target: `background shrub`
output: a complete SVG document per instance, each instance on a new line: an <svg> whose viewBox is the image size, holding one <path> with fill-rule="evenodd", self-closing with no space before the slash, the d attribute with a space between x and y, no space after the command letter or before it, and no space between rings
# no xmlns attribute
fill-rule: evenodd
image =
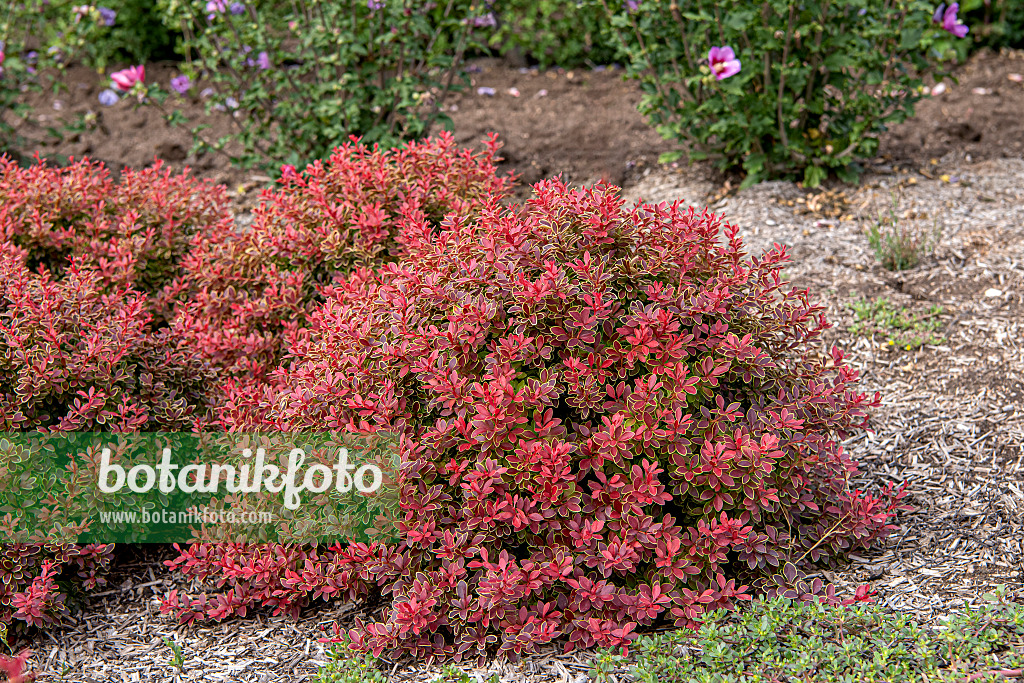
<svg viewBox="0 0 1024 683"><path fill-rule="evenodd" d="M233 224L224 187L165 169L161 161L141 171L126 169L117 183L102 164L85 160L73 161L65 168L50 167L37 160L33 166L23 169L10 159L0 158L0 238L24 249L25 264L33 271L42 266L57 277L68 267L71 256L77 258L80 265L95 268L112 285L130 287L151 296L155 310L161 306L159 300L163 287L179 274L179 266L195 235L231 232Z"/></svg>
<svg viewBox="0 0 1024 683"><path fill-rule="evenodd" d="M296 166L324 156L352 135L387 146L426 135L434 121L443 117L439 105L449 90L459 85L455 79L464 49L469 45L475 25L472 0L432 3L397 0L361 2L332 2L328 0L300 0L292 5L258 0L247 3L197 0L160 0L167 23L184 28L182 48L189 57L183 70L195 92L209 87L209 106L236 112L237 131L215 142L220 149L233 140L241 146L228 149L244 165L286 162Z"/></svg>
<svg viewBox="0 0 1024 683"><path fill-rule="evenodd" d="M208 231L198 237L184 264L184 275L166 290L177 302L176 333L193 344L196 353L228 375L248 380L261 378L278 363L290 336L306 327L306 318L337 278L361 266L377 266L396 259L404 249L399 238L406 224L424 221L436 229L446 214L473 215L490 198L508 193L512 178L498 176L495 154L499 146L493 136L480 153L458 148L450 134L389 150L352 141L340 147L324 162L316 161L302 173L288 173L276 190L265 192L250 227L240 231Z"/></svg>
<svg viewBox="0 0 1024 683"><path fill-rule="evenodd" d="M931 22L935 4L918 0L879 3L871 0L791 2L787 0L710 2L703 0L678 5L672 0L643 0L618 7L604 3L628 53L633 74L641 80L645 94L639 108L664 137L682 142L690 159L712 159L720 168L744 171L747 185L767 177L796 177L815 187L832 172L848 182L857 178L859 161L876 155L879 133L911 116L925 75L935 69L937 56L945 55L957 39ZM709 67L709 54L712 47L731 47L742 66L738 73L718 79Z"/></svg>
<svg viewBox="0 0 1024 683"><path fill-rule="evenodd" d="M544 69L554 66L569 68L591 64L610 64L618 57L618 45L609 30L606 18L599 5L591 1L581 2L565 2L554 0L498 0L494 4L494 31L488 41L489 45L498 49L504 54L512 52Z"/></svg>
<svg viewBox="0 0 1024 683"><path fill-rule="evenodd" d="M964 16L964 21L971 26L972 45L996 48L1024 48L1024 4L1011 0L966 0L960 3L961 12Z"/></svg>
<svg viewBox="0 0 1024 683"><path fill-rule="evenodd" d="M31 109L23 98L23 91L39 90L42 85L58 88L63 87L61 79L64 70L73 60L88 58L89 50L107 30L98 9L75 11L81 7L68 0L9 0L0 13L0 154L13 153L13 149L20 140L15 136L21 120Z"/></svg>
<svg viewBox="0 0 1024 683"><path fill-rule="evenodd" d="M878 499L847 487L856 465L842 451L837 438L864 424L871 399L852 388L857 378L836 348L822 358L816 345L828 322L804 291L788 290L779 273L786 255L778 250L746 262L734 228L711 215L673 207L638 206L626 211L615 187L569 190L558 180L539 184L526 207L505 209L492 200L476 219L451 214L438 231L422 220L402 226L406 258L332 289L269 391L236 398L233 427L401 432L403 541L395 546L355 545L346 549L328 576L315 566L274 598L382 592L392 601L380 622L361 624L346 634L355 649L377 653L396 649L422 657L471 658L493 650L513 658L560 637L571 648L627 644L636 626L665 619L692 626L703 613L750 597L746 580L763 592L834 597L819 582L802 582L799 571L885 536L900 493ZM197 601L176 597L167 608L221 618L224 602L247 600L245 584L229 579L221 596ZM217 553L198 546L173 563L190 575L213 575Z"/></svg>
<svg viewBox="0 0 1024 683"><path fill-rule="evenodd" d="M177 59L176 44L182 39L180 27L164 23L162 14L158 11L151 0L103 0L103 5L117 15L109 29L93 46L93 64L99 69L105 69L107 64L114 62L137 64L153 60Z"/></svg>

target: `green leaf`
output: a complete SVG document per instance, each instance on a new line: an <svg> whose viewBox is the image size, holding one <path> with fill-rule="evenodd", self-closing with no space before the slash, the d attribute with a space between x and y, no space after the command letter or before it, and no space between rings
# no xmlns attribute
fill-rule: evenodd
<svg viewBox="0 0 1024 683"><path fill-rule="evenodd" d="M755 12L750 9L745 11L730 11L724 23L727 27L735 31L743 31L755 16Z"/></svg>
<svg viewBox="0 0 1024 683"><path fill-rule="evenodd" d="M816 188L827 178L827 174L826 170L818 166L808 166L804 171L804 186L811 188Z"/></svg>
<svg viewBox="0 0 1024 683"><path fill-rule="evenodd" d="M659 155L658 162L660 164L666 164L671 163L676 161L682 157L682 151L671 151L669 152L665 152Z"/></svg>
<svg viewBox="0 0 1024 683"><path fill-rule="evenodd" d="M827 69L831 71L837 71L843 68L854 66L854 62L850 56L850 55L845 52L834 52L824 59L824 64Z"/></svg>

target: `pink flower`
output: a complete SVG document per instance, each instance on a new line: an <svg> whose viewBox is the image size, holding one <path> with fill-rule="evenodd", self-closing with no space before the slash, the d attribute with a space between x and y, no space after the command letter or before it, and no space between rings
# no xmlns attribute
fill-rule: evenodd
<svg viewBox="0 0 1024 683"><path fill-rule="evenodd" d="M144 80L145 74L145 69L143 65L140 65L121 70L110 75L116 89L126 92L132 88L136 83L140 83Z"/></svg>
<svg viewBox="0 0 1024 683"><path fill-rule="evenodd" d="M713 47L709 50L708 57L709 65L717 80L721 80L736 74L740 72L741 66L740 60L736 59L735 54L732 48L727 46L721 47Z"/></svg>
<svg viewBox="0 0 1024 683"><path fill-rule="evenodd" d="M959 38L965 37L970 29L958 19L957 15L959 8L959 3L953 2L947 9L945 3L940 4L933 15L933 23L941 24L942 28L948 32Z"/></svg>

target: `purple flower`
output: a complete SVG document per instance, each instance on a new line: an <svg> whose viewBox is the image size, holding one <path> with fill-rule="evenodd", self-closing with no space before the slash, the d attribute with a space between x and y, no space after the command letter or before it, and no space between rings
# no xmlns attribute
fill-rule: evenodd
<svg viewBox="0 0 1024 683"><path fill-rule="evenodd" d="M208 13L207 18L212 21L216 16L218 14L222 14L228 10L228 5L227 0L209 0L206 4L206 10Z"/></svg>
<svg viewBox="0 0 1024 683"><path fill-rule="evenodd" d="M865 8L863 8L858 11L858 15L861 16L862 16L866 15L867 11L867 9Z"/></svg>
<svg viewBox="0 0 1024 683"><path fill-rule="evenodd" d="M266 51L261 51L258 55L256 63L260 70L266 70L270 69L271 65L269 56Z"/></svg>
<svg viewBox="0 0 1024 683"><path fill-rule="evenodd" d="M492 12L482 16L474 17L471 22L474 27L478 28L497 27L497 21L493 12Z"/></svg>
<svg viewBox="0 0 1024 683"><path fill-rule="evenodd" d="M108 28L115 24L117 14L114 10L101 6L97 8L102 21Z"/></svg>
<svg viewBox="0 0 1024 683"><path fill-rule="evenodd" d="M738 73L741 68L741 63L736 57L732 48L727 46L721 47L713 47L709 50L708 59L709 65L717 80L722 80Z"/></svg>
<svg viewBox="0 0 1024 683"><path fill-rule="evenodd" d="M625 0L624 4L628 12L632 13L637 11L639 7L640 0Z"/></svg>
<svg viewBox="0 0 1024 683"><path fill-rule="evenodd" d="M493 96L496 94L496 90L492 87L479 87L477 90L478 95L485 96Z"/></svg>
<svg viewBox="0 0 1024 683"><path fill-rule="evenodd" d="M173 90L180 94L184 94L187 93L191 86L190 78L186 75L183 74L171 79L170 84Z"/></svg>
<svg viewBox="0 0 1024 683"><path fill-rule="evenodd" d="M119 95L114 89L105 89L99 94L98 98L101 104L105 106L111 106L115 104L119 101Z"/></svg>
<svg viewBox="0 0 1024 683"><path fill-rule="evenodd" d="M231 14L237 16L242 14L245 10L245 5L239 2L235 2L230 5L229 10Z"/></svg>
<svg viewBox="0 0 1024 683"><path fill-rule="evenodd" d="M384 7L384 0L367 0L367 5L368 9L372 11L376 11Z"/></svg>
<svg viewBox="0 0 1024 683"><path fill-rule="evenodd" d="M208 98L216 93L212 88L207 88L200 92L200 97L204 99Z"/></svg>
<svg viewBox="0 0 1024 683"><path fill-rule="evenodd" d="M933 23L940 24L943 29L959 38L965 37L970 29L958 19L957 15L959 8L959 4L955 2L950 4L947 9L945 3L940 4L933 15Z"/></svg>

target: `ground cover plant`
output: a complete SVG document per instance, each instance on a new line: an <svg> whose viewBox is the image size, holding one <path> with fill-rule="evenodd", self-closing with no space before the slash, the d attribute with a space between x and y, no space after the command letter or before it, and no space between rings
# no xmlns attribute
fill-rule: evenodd
<svg viewBox="0 0 1024 683"><path fill-rule="evenodd" d="M907 350L915 350L926 344L933 345L941 344L945 341L938 332L941 326L940 316L944 310L938 305L931 306L924 314L915 314L902 307L894 306L887 298L863 299L849 304L855 316L855 322L848 328L851 334L880 340L886 345Z"/></svg>
<svg viewBox="0 0 1024 683"><path fill-rule="evenodd" d="M632 658L611 651L597 657L592 674L599 681L610 680L610 675L627 669L631 678L639 683L671 683L677 681L789 681L812 680L823 682L855 681L1001 681L1024 676L1024 603L1003 585L987 595L979 608L959 611L935 627L922 627L910 617L870 603L841 607L787 599L759 600L731 614L716 613L694 632L678 631L666 634L642 637L632 645Z"/></svg>
<svg viewBox="0 0 1024 683"><path fill-rule="evenodd" d="M938 62L968 30L956 14L955 4L943 12L923 0L880 3L864 0L838 3L827 0L796 4L786 0L677 3L667 0L642 0L617 7L604 1L605 9L623 44L633 74L642 79L645 96L639 108L662 135L685 144L690 160L710 159L722 169L743 170L748 185L768 177L801 178L808 186L817 186L832 172L848 182L857 179L860 161L872 157L878 149L878 135L888 126L910 117L927 73L938 73Z"/></svg>
<svg viewBox="0 0 1024 683"><path fill-rule="evenodd" d="M234 399L235 429L397 431L401 433L403 542L395 546L359 544L333 550L329 560L296 566L280 550L194 546L171 564L189 576L213 577L224 564L238 567L217 596L175 597L164 606L185 618L226 617L252 605L251 578L265 591L273 566L286 577L270 605L337 595L358 597L382 590L391 603L383 618L337 635L362 652L404 651L420 657L472 659L493 651L515 658L557 638L569 649L629 643L636 627L662 620L693 627L705 612L766 592L836 597L821 581L803 581L803 572L887 535L901 494L890 489L879 498L848 488L855 465L839 448L837 438L863 425L874 398L855 392L856 377L837 348L818 356L815 341L828 324L804 291L788 289L779 272L786 255L779 249L746 261L734 227L680 206L627 208L612 185L573 190L557 180L540 183L526 206L504 209L494 200L475 218L452 215L435 231L423 220L404 225L405 258L337 285L272 381L273 390Z"/></svg>

